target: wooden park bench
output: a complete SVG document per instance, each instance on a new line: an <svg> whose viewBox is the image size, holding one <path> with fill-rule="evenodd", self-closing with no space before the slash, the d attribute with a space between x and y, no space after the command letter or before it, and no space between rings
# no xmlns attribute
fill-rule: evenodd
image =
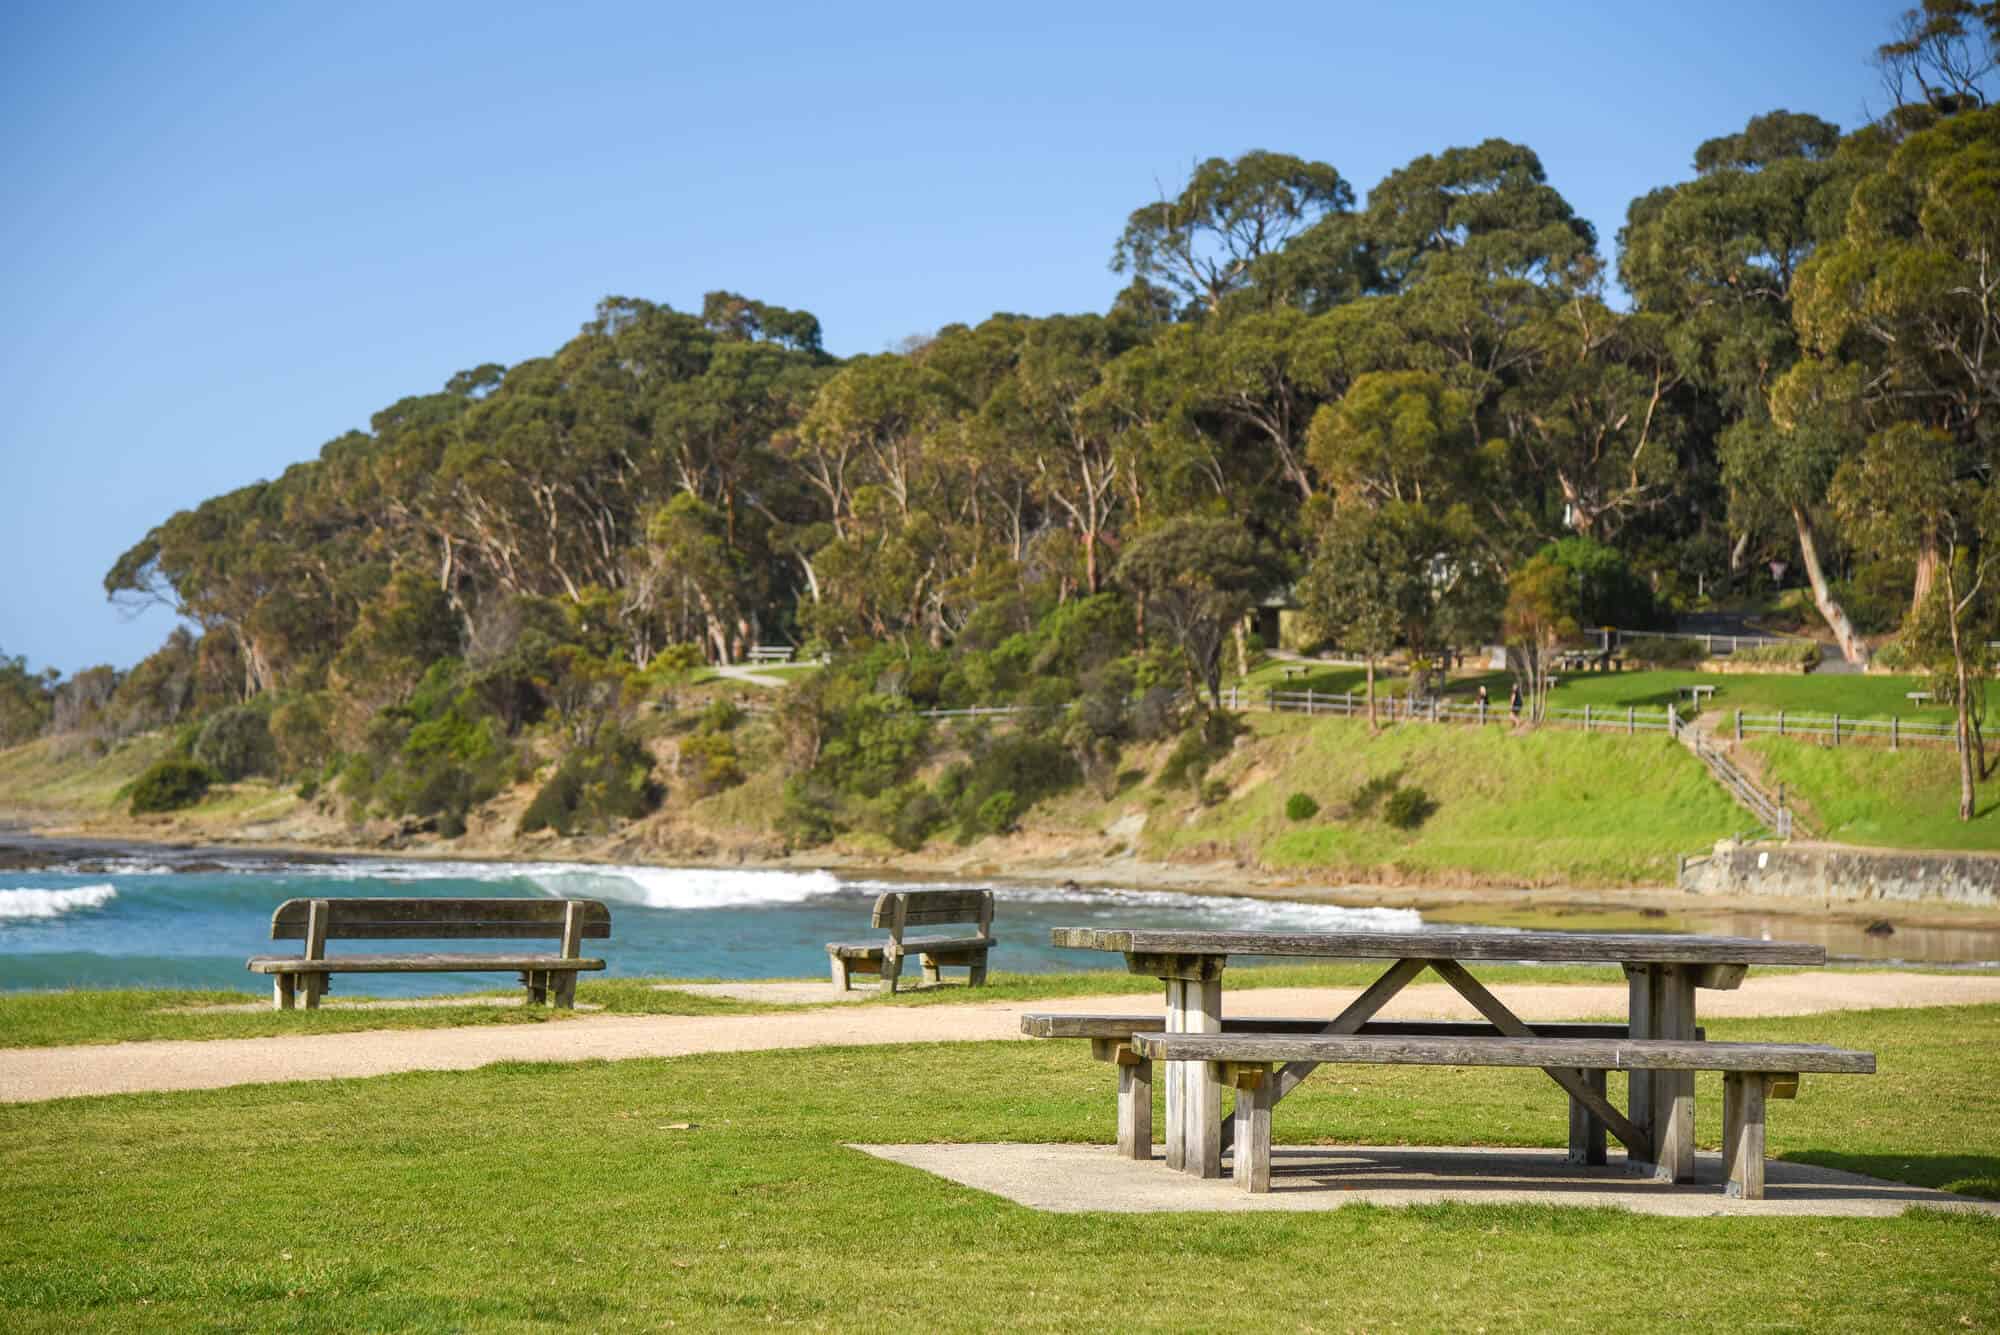
<svg viewBox="0 0 2000 1335"><path fill-rule="evenodd" d="M776 664L789 663L793 660L795 652L794 647L783 645L772 646L766 645L756 645L749 650L749 658L752 664Z"/></svg>
<svg viewBox="0 0 2000 1335"><path fill-rule="evenodd" d="M890 931L887 941L827 943L833 981L849 991L853 974L879 974L881 991L895 994L905 956L919 954L925 982L938 983L942 966L968 967L970 987L985 984L988 953L995 943L990 933L993 914L993 895L989 889L886 892L876 899L871 918L872 926ZM976 933L951 936L909 936L907 928L976 923Z"/></svg>
<svg viewBox="0 0 2000 1335"><path fill-rule="evenodd" d="M605 960L579 956L581 939L610 937L610 911L601 901L509 898L362 898L290 899L279 906L272 917L271 939L303 941L301 955L253 957L246 962L250 971L274 976L274 1007L292 1010L297 992L303 990L305 1008L316 1008L334 973L517 972L531 1002L573 1007L577 972L605 969ZM517 940L559 938L559 953L513 951L482 953L325 954L328 939Z"/></svg>
<svg viewBox="0 0 2000 1335"><path fill-rule="evenodd" d="M1093 1058L1114 1064L1118 1068L1117 1144L1121 1156L1144 1160L1151 1156L1153 1062L1132 1045L1136 1035L1165 1033L1163 1015L1028 1013L1021 1018L1022 1033L1035 1038L1090 1039ZM1496 1038L1504 1035L1495 1025L1480 1021L1401 1021L1369 1020L1356 1032L1369 1036ZM1326 1035L1329 1021L1312 1018L1223 1017L1221 1032L1308 1037ZM1602 1132L1591 1138L1589 1121L1577 1114L1581 1105L1572 1097L1570 1161L1579 1164L1605 1162ZM1628 1024L1611 1022L1538 1023L1534 1028L1540 1036L1574 1038L1628 1038ZM1705 1029L1695 1028L1695 1039L1705 1038Z"/></svg>
<svg viewBox="0 0 2000 1335"><path fill-rule="evenodd" d="M1874 1073L1874 1054L1814 1044L1711 1042L1679 1039L1543 1036L1544 1025L1528 1036L1405 1035L1368 1032L1365 1027L1355 1034L1303 1036L1284 1032L1136 1033L1131 1042L1136 1055L1156 1061L1213 1063L1220 1082L1236 1089L1233 1174L1241 1187L1254 1192L1269 1191L1271 1160L1271 1108L1288 1071L1329 1063L1349 1063L1542 1068L1571 1091L1571 1154L1585 1141L1585 1162L1602 1163L1606 1129L1630 1146L1643 1142L1643 1134L1604 1099L1606 1071L1721 1071L1724 1075L1723 1157L1729 1197L1763 1198L1766 1099L1795 1097L1802 1073Z"/></svg>

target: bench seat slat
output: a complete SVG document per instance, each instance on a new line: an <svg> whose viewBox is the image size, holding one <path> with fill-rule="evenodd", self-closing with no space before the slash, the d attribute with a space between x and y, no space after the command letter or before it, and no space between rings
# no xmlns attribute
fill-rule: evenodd
<svg viewBox="0 0 2000 1335"><path fill-rule="evenodd" d="M605 970L606 962L601 959L566 957L556 954L413 953L397 955L375 954L348 954L313 961L297 956L255 956L246 963L250 971L262 974L328 974L354 972L464 972L534 970Z"/></svg>
<svg viewBox="0 0 2000 1335"><path fill-rule="evenodd" d="M996 944L996 938L976 936L964 937L917 937L905 936L902 943L904 955L946 950L987 949ZM870 942L844 942L828 943L827 950L841 958L875 958L882 955L889 942L879 940Z"/></svg>
<svg viewBox="0 0 2000 1335"><path fill-rule="evenodd" d="M1023 1016L1020 1024L1025 1035L1042 1038L1096 1038L1127 1039L1139 1033L1159 1033L1165 1030L1165 1018L1157 1014L1145 1016L1030 1013ZM1500 1031L1484 1021L1433 1021L1369 1020L1358 1033L1365 1035L1390 1035L1456 1037L1498 1037ZM1223 1017L1222 1032L1298 1036L1320 1036L1331 1020L1293 1017ZM1622 1022L1567 1022L1532 1026L1540 1036L1576 1038L1623 1038L1629 1035L1629 1026Z"/></svg>
<svg viewBox="0 0 2000 1335"><path fill-rule="evenodd" d="M1361 1035L1310 1037L1280 1034L1223 1033L1219 1034L1135 1034L1132 1044L1142 1055L1160 1060L1352 1063L1600 1069L1850 1073L1874 1073L1875 1054L1814 1044L1757 1043L1615 1038L1469 1038Z"/></svg>

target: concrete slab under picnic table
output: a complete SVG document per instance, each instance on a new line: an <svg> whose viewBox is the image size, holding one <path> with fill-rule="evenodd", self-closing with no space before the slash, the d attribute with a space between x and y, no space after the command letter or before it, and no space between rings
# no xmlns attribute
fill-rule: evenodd
<svg viewBox="0 0 2000 1335"><path fill-rule="evenodd" d="M1122 1159L1111 1146L1065 1144L953 1144L851 1145L853 1149L1048 1212L1208 1212L1328 1210L1355 1203L1397 1206L1450 1202L1620 1208L1643 1214L1686 1217L1719 1216L1890 1217L1916 1206L2000 1215L2000 1201L1987 1201L1807 1164L1768 1161L1765 1200L1736 1200L1722 1195L1723 1170L1719 1154L1698 1154L1696 1183L1668 1184L1631 1174L1616 1154L1605 1167L1573 1167L1562 1149L1378 1147L1277 1147L1269 1194L1245 1192L1227 1178L1205 1180L1170 1171L1157 1155L1150 1162Z"/></svg>

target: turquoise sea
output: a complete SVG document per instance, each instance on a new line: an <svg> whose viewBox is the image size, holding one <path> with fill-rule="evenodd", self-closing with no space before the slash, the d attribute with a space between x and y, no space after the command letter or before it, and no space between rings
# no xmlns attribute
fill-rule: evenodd
<svg viewBox="0 0 2000 1335"><path fill-rule="evenodd" d="M265 994L269 984L243 967L249 955L297 950L297 942L272 943L268 938L271 911L287 898L315 896L497 896L598 898L612 909L612 937L588 946L607 959L609 975L729 979L824 976L826 941L869 937L868 910L876 893L912 883L844 879L827 872L401 860L285 861L259 858L226 865L190 854L134 852L80 857L32 871L0 870L0 990L129 987L222 988ZM1051 948L1048 928L1058 925L1221 926L1343 930L1416 930L1424 924L1416 911L1359 909L1222 896L990 883L997 896L995 970L1054 971L1106 967L1104 957ZM506 981L493 975L356 975L342 995L411 995L496 988ZM422 949L425 943L399 941L388 947L348 942L333 949Z"/></svg>

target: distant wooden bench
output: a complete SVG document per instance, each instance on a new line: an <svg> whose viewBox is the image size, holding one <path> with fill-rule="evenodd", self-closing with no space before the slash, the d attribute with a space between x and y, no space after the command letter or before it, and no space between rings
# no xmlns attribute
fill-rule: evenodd
<svg viewBox="0 0 2000 1335"><path fill-rule="evenodd" d="M759 645L751 648L748 655L750 661L755 664L789 663L794 659L795 649L790 646L775 646Z"/></svg>
<svg viewBox="0 0 2000 1335"><path fill-rule="evenodd" d="M1132 1046L1135 1035L1165 1033L1164 1015L1028 1013L1021 1018L1022 1033L1033 1038L1089 1038L1094 1059L1115 1064L1118 1069L1117 1144L1122 1157L1144 1160L1151 1156L1153 1062ZM1484 1021L1403 1021L1369 1020L1356 1032L1368 1036L1499 1038L1503 1031ZM1326 1035L1328 1020L1309 1018L1223 1017L1221 1032L1310 1037ZM1539 1036L1573 1038L1627 1038L1630 1026L1616 1022L1540 1023L1534 1027ZM1588 1122L1572 1113L1570 1159L1577 1164L1605 1162L1601 1131L1593 1143L1588 1138ZM1694 1037L1705 1038L1705 1030L1697 1026Z"/></svg>
<svg viewBox="0 0 2000 1335"><path fill-rule="evenodd" d="M983 891L915 891L883 893L874 903L871 926L890 931L887 941L827 943L833 981L849 991L853 974L879 974L881 991L895 994L905 956L919 954L925 982L940 982L942 966L969 968L968 985L979 986L986 982L988 952L995 943L990 933L993 914L993 892ZM976 933L953 936L909 936L907 928L976 923Z"/></svg>
<svg viewBox="0 0 2000 1335"><path fill-rule="evenodd" d="M610 911L601 901L504 898L327 898L287 900L272 915L271 938L305 942L301 956L257 956L246 961L249 971L273 976L275 1008L293 1009L297 992L303 990L305 1008L316 1008L334 973L517 972L531 1002L573 1007L577 971L605 969L605 960L580 957L581 939L610 937ZM536 938L560 939L559 953L430 953L326 955L326 941L338 939L456 940L461 939L518 940Z"/></svg>
<svg viewBox="0 0 2000 1335"><path fill-rule="evenodd" d="M1216 1033L1137 1033L1131 1041L1135 1054L1153 1060L1214 1062L1222 1083L1236 1087L1234 1177L1249 1191L1269 1191L1271 1159L1270 1114L1286 1063L1347 1063L1540 1068L1569 1078L1573 1153L1581 1109L1584 1139L1595 1139L1598 1153L1588 1161L1603 1162L1601 1143L1607 1128L1630 1146L1642 1135L1604 1099L1606 1071L1720 1071L1725 1075L1723 1150L1728 1196L1754 1200L1764 1196L1765 1107L1768 1098L1794 1098L1802 1072L1871 1074L1877 1069L1874 1054L1813 1044L1716 1042L1618 1037L1466 1037L1369 1034L1300 1036L1294 1034L1229 1032Z"/></svg>
<svg viewBox="0 0 2000 1335"><path fill-rule="evenodd" d="M1699 706L1705 698L1712 699L1718 688L1713 685L1683 685L1677 688L1678 694L1690 698L1695 705Z"/></svg>

